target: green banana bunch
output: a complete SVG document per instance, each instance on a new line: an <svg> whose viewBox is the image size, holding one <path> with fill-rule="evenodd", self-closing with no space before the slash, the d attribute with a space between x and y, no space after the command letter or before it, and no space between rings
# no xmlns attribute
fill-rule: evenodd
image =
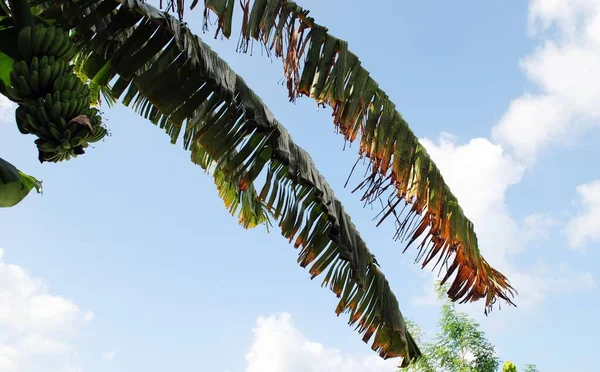
<svg viewBox="0 0 600 372"><path fill-rule="evenodd" d="M99 141L107 135L107 131L102 125L102 120L98 110L90 107L90 89L74 74L71 62L76 53L76 49L71 40L68 33L60 28L38 24L34 27L24 27L18 35L18 48L24 60L14 62L10 78L12 86L7 88L8 97L19 104L15 112L15 118L19 131L24 134L35 134L38 138L34 141L38 148L40 161L57 162L70 159L84 153L84 149L91 143Z"/></svg>
<svg viewBox="0 0 600 372"><path fill-rule="evenodd" d="M18 34L18 47L24 59L28 60L34 57L53 56L58 59L70 61L76 53L76 49L70 39L69 35L63 29L52 26L47 27L41 24L39 24L34 27L26 27Z"/></svg>

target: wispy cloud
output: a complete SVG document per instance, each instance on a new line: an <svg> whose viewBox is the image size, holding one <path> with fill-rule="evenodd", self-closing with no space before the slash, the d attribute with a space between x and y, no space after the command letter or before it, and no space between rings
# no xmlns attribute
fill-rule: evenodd
<svg viewBox="0 0 600 372"><path fill-rule="evenodd" d="M316 372L342 371L347 372L376 372L397 371L398 361L393 359L385 361L375 354L364 356L346 354L336 349L328 347L318 342L309 340L294 324L291 315L286 313L281 313L270 316L258 318L253 332L254 336L252 344L246 356L247 365L246 372L303 372L307 371Z"/></svg>
<svg viewBox="0 0 600 372"><path fill-rule="evenodd" d="M581 185L576 188L578 199L578 204L580 204L582 211L576 216L570 220L565 229L569 242L570 247L574 249L582 249L587 241L600 241L600 179L592 182Z"/></svg>
<svg viewBox="0 0 600 372"><path fill-rule="evenodd" d="M493 131L493 138L513 150L517 157L528 164L534 163L540 152L553 144L569 144L590 128L600 126L600 92L597 88L600 80L600 0L531 0L529 10L529 26L531 35L540 39L540 44L534 52L521 61L521 67L528 78L537 88L536 92L527 91L511 102L509 109Z"/></svg>

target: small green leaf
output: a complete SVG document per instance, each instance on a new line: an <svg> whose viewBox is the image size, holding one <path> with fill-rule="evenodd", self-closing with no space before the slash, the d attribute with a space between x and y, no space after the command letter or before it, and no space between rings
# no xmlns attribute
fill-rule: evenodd
<svg viewBox="0 0 600 372"><path fill-rule="evenodd" d="M11 207L17 204L26 197L32 188L35 188L38 193L40 193L42 189L41 182L31 176L24 174L11 164L0 158L0 207Z"/></svg>
<svg viewBox="0 0 600 372"><path fill-rule="evenodd" d="M0 92L3 92L6 87L11 85L10 78L10 74L13 68L13 64L14 60L6 54L0 51Z"/></svg>

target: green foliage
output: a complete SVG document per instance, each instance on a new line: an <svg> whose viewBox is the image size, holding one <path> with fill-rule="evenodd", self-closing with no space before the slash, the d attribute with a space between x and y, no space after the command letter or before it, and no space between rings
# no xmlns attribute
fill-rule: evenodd
<svg viewBox="0 0 600 372"><path fill-rule="evenodd" d="M507 361L503 364L502 372L517 372L517 369L513 362Z"/></svg>
<svg viewBox="0 0 600 372"><path fill-rule="evenodd" d="M34 188L39 192L41 192L41 182L31 176L24 174L11 164L1 158L0 159L0 207L11 207L17 204L28 195L31 189Z"/></svg>
<svg viewBox="0 0 600 372"><path fill-rule="evenodd" d="M10 86L10 74L12 70L14 60L4 53L0 52L0 85L5 86Z"/></svg>
<svg viewBox="0 0 600 372"><path fill-rule="evenodd" d="M401 371L416 372L496 372L500 365L500 360L496 355L494 347L485 337L484 332L479 329L479 324L465 314L457 311L453 303L444 296L447 289L438 282L436 289L440 300L445 300L441 309L441 318L438 324L439 331L430 342L423 340L423 332L414 322L406 320L407 328L421 348L422 357ZM502 367L502 372L518 372L515 364L507 360ZM522 372L539 372L536 366L532 364L527 364Z"/></svg>
<svg viewBox="0 0 600 372"><path fill-rule="evenodd" d="M409 330L420 344L423 357L404 370L416 372L495 372L501 363L495 353L494 346L485 338L485 334L479 329L479 325L465 314L457 311L452 302L446 300L441 309L441 318L438 324L440 331L435 336L432 342L425 342L421 340L421 332L414 323L408 323ZM446 288L437 285L438 297L444 300Z"/></svg>

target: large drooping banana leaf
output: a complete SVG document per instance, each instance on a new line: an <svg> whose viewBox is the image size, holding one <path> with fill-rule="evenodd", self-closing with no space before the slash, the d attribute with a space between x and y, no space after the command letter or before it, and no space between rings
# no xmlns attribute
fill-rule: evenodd
<svg viewBox="0 0 600 372"><path fill-rule="evenodd" d="M246 0L240 2L243 14L239 50L247 52L252 38L282 59L290 100L302 95L314 98L319 104L328 105L333 109L333 122L346 140L353 141L360 137L359 156L369 158L369 176L355 188L363 192L362 199L368 203L379 201L383 206L379 223L388 217L394 218L397 230L395 238L407 242L404 251L413 243L418 243L417 261L421 261L423 268L431 262L442 263L447 268L443 283L455 275L447 295L453 300L475 301L485 297L486 314L499 297L511 305L515 292L506 277L489 265L480 253L472 222L464 214L456 198L449 189L435 164L387 95L361 64L360 59L348 49L348 43L329 34L327 28L316 23L306 10L289 0ZM233 13L236 0L205 0L205 17L212 11L218 17L218 29L227 37L231 36ZM171 7L178 7L181 15L183 0L170 2ZM205 29L210 24L205 20Z"/></svg>
<svg viewBox="0 0 600 372"><path fill-rule="evenodd" d="M277 222L283 235L299 250L298 262L303 268L308 266L312 278L324 273L323 285L327 285L340 299L335 312L349 314L349 324L354 325L365 342L373 339L372 348L384 358L401 356L403 367L421 354L407 329L396 299L376 260L330 187L316 168L308 153L295 144L286 130L275 118L258 96L207 46L182 23L171 16L139 1L81 0L51 6L41 16L66 27L75 29L81 50L81 71L97 84L107 85L112 97L135 109L139 114L165 129L174 144L183 136L183 146L191 151L191 160L213 174L221 195L232 212L239 213L241 222L248 227L265 221L269 217Z"/></svg>
<svg viewBox="0 0 600 372"><path fill-rule="evenodd" d="M0 159L0 208L5 207L11 207L22 201L29 193L34 187L38 193L41 192L41 182L35 178L24 173L8 162L1 158Z"/></svg>

